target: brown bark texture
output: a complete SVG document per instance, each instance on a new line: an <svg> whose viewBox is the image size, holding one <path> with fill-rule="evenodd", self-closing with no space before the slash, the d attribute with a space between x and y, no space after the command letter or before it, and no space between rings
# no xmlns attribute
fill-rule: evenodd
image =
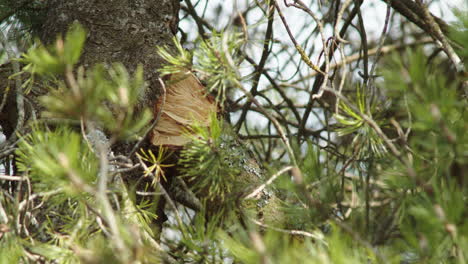
<svg viewBox="0 0 468 264"><path fill-rule="evenodd" d="M75 0L71 1L53 0L47 0L45 20L39 33L41 41L45 44L53 44L57 37L66 33L70 25L76 22L80 23L87 31L87 37L83 53L79 64L87 69L98 63L110 64L116 62L123 63L130 73L134 72L139 64L144 67L144 76L148 85L141 95L137 108L140 110L146 108L155 110L155 117L162 110L162 114L155 129L151 134L150 143L154 146L164 145L181 146L186 143L186 139L180 139L182 131L192 123L191 117L198 117L197 121L207 125L210 114L218 109L213 100L204 97L201 83L189 71L177 82L167 82L167 87L165 105L163 110L158 108L158 98L162 91L157 70L166 62L157 54L157 47L162 46L170 48L174 45L173 38L177 31L178 13L180 5L179 0L115 0L103 1ZM0 120L4 130L13 131L15 123L15 118L14 91L11 91L11 97L7 99L9 103L5 118L8 122ZM260 185L262 180L257 173L249 173L251 166L242 164L246 171L243 175L243 190ZM275 207L271 201L264 209L262 205L263 216L269 215L267 207ZM184 204L191 204L187 199L175 200ZM177 198L179 190L171 191L172 196ZM32 95L27 101L35 102L37 97ZM0 76L7 76L12 72L5 70ZM160 215L163 205L157 210ZM5 86L0 83L0 89ZM206 109L202 108L206 103Z"/></svg>
<svg viewBox="0 0 468 264"><path fill-rule="evenodd" d="M161 85L158 79L159 75L157 70L164 61L157 53L157 46L171 47L173 43L172 39L177 30L178 20L178 13L180 4L178 0L118 0L100 1L76 0L72 1L48 0L45 7L44 23L38 31L41 41L45 44L53 44L59 35L64 35L72 23L77 22L84 26L87 31L87 37L80 64L86 68L88 68L97 63L105 63L122 62L131 74L140 63L144 68L144 75L148 85L140 97L137 111L146 108L152 108L160 93ZM0 123L7 138L13 133L17 122L17 111L15 85L14 80L7 78L13 73L12 64L8 63L0 66L0 76L2 81L0 85L0 91L5 102L4 106L0 114ZM29 94L25 95L27 102L25 112L27 119L34 110L40 117L40 110L36 101L38 93L42 94L39 87Z"/></svg>
<svg viewBox="0 0 468 264"><path fill-rule="evenodd" d="M157 46L164 46L169 47L173 45L172 39L177 28L179 5L179 0L116 0L102 1L76 0L72 1L50 0L48 2L46 20L43 25L40 38L45 43L52 43L60 33L62 36L73 22L78 22L86 28L88 32L87 38L80 64L87 68L97 63L107 63L120 62L124 64L129 72L133 72L140 63L144 67L145 80L148 84L147 88L140 98L139 108L149 107L154 103L160 93L160 84L158 80L159 76L157 70L164 61L156 52Z"/></svg>

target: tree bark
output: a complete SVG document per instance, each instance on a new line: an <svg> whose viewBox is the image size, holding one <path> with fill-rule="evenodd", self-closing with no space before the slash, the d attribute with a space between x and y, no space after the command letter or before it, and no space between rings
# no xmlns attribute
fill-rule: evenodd
<svg viewBox="0 0 468 264"><path fill-rule="evenodd" d="M64 35L73 22L77 22L84 26L88 32L86 41L80 64L86 68L90 68L97 63L107 63L122 62L131 74L140 63L144 68L144 75L148 85L145 91L140 95L137 110L141 110L146 107L152 108L160 92L161 87L158 79L159 75L157 70L164 61L156 52L156 47L161 46L171 47L173 44L172 39L177 30L178 22L179 0L111 0L107 1L71 0L67 1L57 0L50 0L45 3L42 27L39 28L37 33L44 44L53 44L59 35ZM17 108L15 100L16 96L14 80L8 80L8 76L14 73L10 64L0 65L0 78L5 81L0 82L0 101L7 100L0 114L0 125L3 129L3 133L9 138L13 134L17 121ZM25 96L31 107L36 108L37 91ZM26 119L34 109L26 109ZM41 109L36 109L39 115ZM6 100L3 95L7 95Z"/></svg>
<svg viewBox="0 0 468 264"><path fill-rule="evenodd" d="M70 1L50 0L47 3L46 19L39 36L44 43L52 43L59 34L64 34L73 22L78 22L88 30L87 38L83 54L81 58L81 65L88 68L97 63L107 63L122 62L131 74L140 63L144 68L144 75L148 85L146 90L140 97L139 109L153 105L160 91L159 76L157 70L163 62L162 58L157 55L156 46L173 46L172 39L177 28L179 5L179 0L114 0L106 1L74 0Z"/></svg>
<svg viewBox="0 0 468 264"><path fill-rule="evenodd" d="M172 47L173 43L172 39L177 31L178 22L179 0L110 0L106 1L90 0L49 0L45 2L44 13L44 22L37 32L42 42L46 45L53 45L59 35L64 36L71 25L76 22L82 25L87 31L87 37L79 65L87 69L98 63L110 64L117 62L122 63L131 74L135 71L138 65L143 65L144 75L147 84L144 91L140 95L136 110L140 111L146 108L153 109L161 89L158 70L164 61L157 53L157 46ZM17 118L16 93L14 81L8 81L10 88L5 106L0 114L0 123L7 138L14 135ZM35 106L39 118L41 110L37 103L37 96L44 92L34 91L24 97ZM164 201L161 201L157 209L158 219L155 228L160 229L164 219ZM1 67L0 76L1 80L8 80L8 76L14 73L10 63ZM7 86L7 82L0 82L1 102ZM116 148L122 148L123 144L117 144ZM26 117L30 116L29 110Z"/></svg>
<svg viewBox="0 0 468 264"><path fill-rule="evenodd" d="M107 63L122 62L130 73L134 72L139 64L143 66L145 79L148 84L145 91L141 94L138 106L139 110L146 108L152 109L155 105L161 90L158 71L164 61L157 53L156 47L161 46L172 47L173 43L172 39L177 30L179 5L179 0L111 0L107 1L73 0L48 0L45 9L45 20L39 32L40 39L45 44L53 44L58 35L65 35L70 25L75 22L80 23L87 31L87 37L80 63L84 68L89 68L98 63ZM244 185L240 189L244 191L252 189L262 183L262 179L253 173L245 172L242 177ZM264 202L268 204L258 209L265 218L276 218L275 213L276 203L274 198ZM171 192L171 197L176 197L176 201L186 205L191 203L186 199L177 200L179 190L173 190L170 183L174 179L168 179L169 183L163 183ZM159 203L158 213L160 221L164 221L164 203ZM257 202L250 202L250 207L255 207ZM11 105L10 110L14 111L15 107ZM8 120L15 119L13 114ZM249 166L241 165L248 170ZM268 198L262 198L259 200L268 200ZM240 207L246 207L243 203ZM127 174L124 178L129 178ZM240 194L230 194L240 196ZM11 126L7 127L11 130Z"/></svg>

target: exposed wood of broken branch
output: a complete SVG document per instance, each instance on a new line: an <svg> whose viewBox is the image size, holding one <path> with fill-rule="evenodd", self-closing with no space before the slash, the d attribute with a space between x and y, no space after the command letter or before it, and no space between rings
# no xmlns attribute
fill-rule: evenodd
<svg viewBox="0 0 468 264"><path fill-rule="evenodd" d="M156 116L161 110L162 112L160 119L153 131L151 139L152 144L158 146L183 146L191 140L185 134L193 124L198 124L204 126L209 126L210 116L217 111L216 104L212 98L207 95L204 87L192 73L187 72L173 75L167 85L166 100L164 107L157 103L154 110Z"/></svg>

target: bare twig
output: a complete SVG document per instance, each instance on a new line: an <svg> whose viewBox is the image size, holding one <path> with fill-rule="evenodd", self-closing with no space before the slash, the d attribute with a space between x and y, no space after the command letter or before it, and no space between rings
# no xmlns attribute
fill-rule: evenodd
<svg viewBox="0 0 468 264"><path fill-rule="evenodd" d="M285 132L276 118L263 108L262 104L258 102L258 101L240 82L236 79L234 83L235 83L237 87L243 91L246 95L259 109L274 125L278 132L288 152L290 158L293 164L297 166L297 162L293 151L290 145L289 140L286 136ZM238 73L233 61L228 52L226 52L225 51L228 62L232 68L236 70L236 73ZM223 47L225 49L227 48L224 44Z"/></svg>
<svg viewBox="0 0 468 264"><path fill-rule="evenodd" d="M435 20L431 13L429 11L427 5L422 2L421 0L417 0L416 3L418 4L422 11L425 21L428 26L432 28L435 34L440 41L442 47L444 51L452 62L458 72L462 72L465 70L464 65L461 59L456 53L448 41L441 29L439 25Z"/></svg>
<svg viewBox="0 0 468 264"><path fill-rule="evenodd" d="M275 227L262 223L257 220L248 218L250 219L249 220L258 225L262 227L276 231L293 235L298 235L308 237L315 239L316 242L320 242L324 245L328 245L328 244L325 240L325 238L322 233L317 232L316 234L301 230L291 230L283 229Z"/></svg>
<svg viewBox="0 0 468 264"><path fill-rule="evenodd" d="M125 245L123 238L121 237L118 222L106 193L107 192L108 170L108 161L107 156L109 151L109 147L107 146L108 142L101 142L97 141L97 147L98 151L100 168L98 182L98 186L96 196L102 206L103 214L110 228L114 241L116 248L120 253L120 258L124 261L128 261L131 255L128 249Z"/></svg>
<svg viewBox="0 0 468 264"><path fill-rule="evenodd" d="M274 13L275 7L274 9L273 1L270 1L268 13L268 22L267 29L265 33L263 49L261 57L258 65L255 65L255 75L250 93L254 96L256 96L258 89L259 81L261 76L264 71L264 68L267 60L270 53L270 43L273 37L273 31ZM237 124L237 131L239 131L241 127L242 121L245 119L247 112L251 105L251 101L248 101L244 106L241 115Z"/></svg>
<svg viewBox="0 0 468 264"><path fill-rule="evenodd" d="M0 174L0 180L15 181L24 181L25 179L25 177L21 176L6 175Z"/></svg>
<svg viewBox="0 0 468 264"><path fill-rule="evenodd" d="M325 73L317 66L312 62L303 49L296 40L292 33L288 24L279 6L276 1L277 0L274 0L275 4L275 8L276 8L283 24L287 32L289 37L293 43L296 49L299 53L301 55L301 59L312 69L317 72L321 73L322 75L326 76L326 73ZM293 4L287 4L285 0L285 4L288 6L293 6L298 7L304 10L308 10L301 6ZM319 21L315 16L312 12L308 12L315 20L316 18L316 22ZM322 24L319 22L317 24L318 27L322 26L321 32L323 35L323 28ZM325 49L325 44L324 47Z"/></svg>
<svg viewBox="0 0 468 264"><path fill-rule="evenodd" d="M380 54L386 54L397 50L401 50L405 48L425 44L432 43L432 39L430 37L426 37L426 38L408 43L402 44L393 44L382 46L380 50ZM356 53L351 55L347 56L341 60L331 65L329 70L334 69L353 62L357 61L363 57L360 53ZM376 47L368 50L368 55L376 55L379 50L378 47ZM317 76L320 73L313 72L306 76L307 79ZM291 82L292 85L297 84L298 82L304 80L298 80L300 81Z"/></svg>
<svg viewBox="0 0 468 264"><path fill-rule="evenodd" d="M287 166L276 173L272 176L263 184L258 187L251 193L244 198L245 199L250 199L254 198L263 190L269 185L277 178L284 173L292 169L294 167L292 166Z"/></svg>
<svg viewBox="0 0 468 264"><path fill-rule="evenodd" d="M334 28L334 32L335 36L340 42L344 43L348 43L348 41L344 40L341 35L341 33L338 29L338 25L339 26L343 16L344 12L347 8L353 1L354 0L345 0L347 1L343 3L337 15L337 16Z"/></svg>
<svg viewBox="0 0 468 264"><path fill-rule="evenodd" d="M379 40L378 46L376 48L376 56L373 64L369 73L370 79L372 84L374 78L371 76L373 76L379 59L382 52L382 49L388 33L389 29L390 18L391 14L391 10L390 1L392 1L393 0L388 0L388 3L386 13L385 22L380 39Z"/></svg>
<svg viewBox="0 0 468 264"><path fill-rule="evenodd" d="M35 193L28 197L28 199L21 201L18 206L18 210L21 211L23 210L27 203L41 197L47 197L52 196L59 193L63 192L63 189L61 188L58 189L46 192Z"/></svg>

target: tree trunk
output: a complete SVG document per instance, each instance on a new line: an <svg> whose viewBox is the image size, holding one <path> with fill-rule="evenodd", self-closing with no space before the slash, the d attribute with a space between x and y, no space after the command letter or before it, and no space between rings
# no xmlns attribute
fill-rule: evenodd
<svg viewBox="0 0 468 264"><path fill-rule="evenodd" d="M164 61L157 53L157 46L163 46L170 47L174 45L172 40L177 30L179 5L179 0L120 0L100 1L78 0L49 0L45 9L45 20L39 32L40 38L44 44L53 44L58 35L64 35L72 23L77 22L84 26L87 31L87 37L80 63L84 68L89 68L98 63L122 62L130 73L134 72L139 64L143 66L145 79L148 84L145 91L141 94L138 106L138 111L145 108L154 109L161 89L158 71ZM238 189L251 190L263 182L255 173L249 173L249 165L241 164L247 172L242 175L244 187ZM198 205L190 198L176 198L186 196L183 190L175 190L167 183L163 183L171 193L171 197L185 205ZM275 218L276 199L267 198L271 201L265 206L260 206L261 213L264 218ZM159 204L157 211L159 221L164 221L164 201ZM8 115L8 120L14 123L14 112L16 108L13 104L9 108L12 115ZM157 146L160 139L152 137L153 144ZM166 104L171 102L169 92ZM186 106L187 112L194 107ZM8 131L12 130L13 124L11 124ZM157 223L160 229L162 223ZM169 111L170 107L166 107L166 111ZM263 194L259 196L271 197ZM166 131L157 131L161 134ZM35 101L31 97L29 101ZM164 116L160 119L164 121ZM0 124L6 128L4 124ZM241 207L245 207L244 203Z"/></svg>
<svg viewBox="0 0 468 264"><path fill-rule="evenodd" d="M148 84L147 90L141 95L139 108L152 107L160 91L160 87L157 70L163 62L162 58L157 55L156 47L173 45L172 39L177 29L179 5L179 0L122 0L100 1L78 0L65 1L59 0L48 0L46 19L39 36L44 43L54 42L58 34L64 34L72 23L77 21L88 30L88 34L82 58L81 65L88 68L97 63L105 63L120 62L124 64L129 72L133 72L139 63L144 67L145 77Z"/></svg>
<svg viewBox="0 0 468 264"><path fill-rule="evenodd" d="M81 24L87 31L87 37L82 55L79 64L87 69L98 63L110 64L117 62L123 63L129 73L133 73L140 64L144 67L144 75L147 85L144 91L140 96L137 106L137 111L147 108L153 109L160 93L161 85L158 80L159 76L158 71L164 61L157 53L157 46L171 47L173 43L172 39L177 31L178 22L179 0L117 0L101 1L79 0L46 0L42 26L38 30L38 34L42 42L47 45L53 45L59 35L63 36L74 22ZM18 122L15 85L14 80L7 79L12 73L12 62L1 67L0 76L2 80L9 80L10 90L3 109L0 113L0 123L7 138L15 137L15 128ZM44 93L35 91L27 95L23 95L40 118L41 107L37 103L37 96ZM158 234L165 219L164 210L164 201L160 201L156 209L158 217L155 223L156 234ZM7 82L0 82L1 100L7 88ZM27 120L31 112L26 104L25 114ZM123 149L124 144L116 144L116 148ZM133 182L129 176L125 174L126 181ZM0 146L0 155L3 150ZM22 133L25 131L16 131Z"/></svg>
<svg viewBox="0 0 468 264"><path fill-rule="evenodd" d="M141 94L137 111L147 107L152 108L160 92L160 87L157 70L163 62L162 58L156 54L156 46L173 46L172 39L177 30L178 20L178 13L180 5L179 0L117 0L103 1L71 0L67 1L55 0L50 0L45 3L42 26L35 28L43 43L48 44L54 43L58 35L64 35L69 27L74 22L78 22L87 29L88 34L81 60L81 65L88 68L97 63L107 63L122 62L131 74L140 63L144 68L145 79L148 85L145 92ZM14 81L7 78L14 73L11 63L0 66L0 75L1 79L0 88L1 100L5 102L0 112L0 124L7 139L14 134L18 118L17 111L15 85ZM37 107L35 94L25 95L27 103L25 113L27 119L33 110L27 108L33 108ZM36 109L39 115L41 110Z"/></svg>

